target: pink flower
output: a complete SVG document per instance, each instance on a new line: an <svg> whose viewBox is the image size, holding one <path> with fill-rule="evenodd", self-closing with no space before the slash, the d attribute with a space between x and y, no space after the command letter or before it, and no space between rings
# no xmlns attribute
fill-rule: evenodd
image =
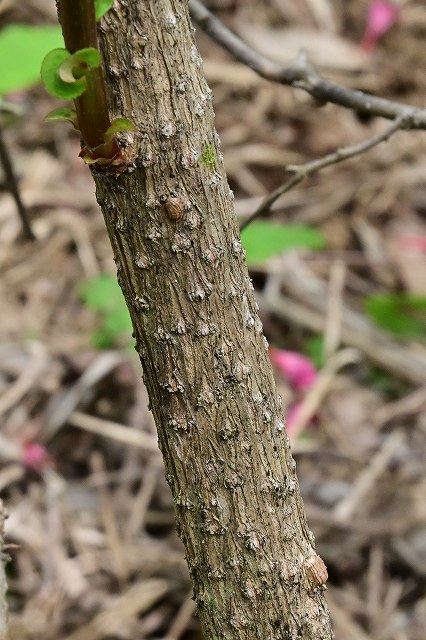
<svg viewBox="0 0 426 640"><path fill-rule="evenodd" d="M44 446L34 442L26 442L23 446L22 462L27 469L33 471L41 471L45 467L48 462L49 457L46 449Z"/></svg>
<svg viewBox="0 0 426 640"><path fill-rule="evenodd" d="M422 252L426 252L426 236L406 235L401 235L399 238L400 245L404 248L414 249Z"/></svg>
<svg viewBox="0 0 426 640"><path fill-rule="evenodd" d="M270 347L269 352L270 358L273 363L287 379L295 391L304 391L311 387L316 377L316 371L314 366L310 359L300 353Z"/></svg>
<svg viewBox="0 0 426 640"><path fill-rule="evenodd" d="M379 39L388 31L398 18L400 9L395 3L388 0L371 0L367 13L366 29L360 46L367 51L373 51L375 48Z"/></svg>

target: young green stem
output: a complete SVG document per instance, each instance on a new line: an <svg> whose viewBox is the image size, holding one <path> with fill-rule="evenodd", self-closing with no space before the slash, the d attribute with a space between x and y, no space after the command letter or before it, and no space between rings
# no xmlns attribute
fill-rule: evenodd
<svg viewBox="0 0 426 640"><path fill-rule="evenodd" d="M103 135L110 125L106 92L102 66L90 70L86 77L87 88L81 96L75 99L75 104L79 126L83 140L88 147L93 148L104 143ZM62 28L65 46L72 54L83 48L90 47L99 49L97 34L94 0L58 0L58 15Z"/></svg>

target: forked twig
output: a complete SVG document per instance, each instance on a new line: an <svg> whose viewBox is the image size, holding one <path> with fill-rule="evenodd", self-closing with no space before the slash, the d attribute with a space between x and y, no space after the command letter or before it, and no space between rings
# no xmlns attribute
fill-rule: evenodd
<svg viewBox="0 0 426 640"><path fill-rule="evenodd" d="M314 66L302 55L291 66L285 67L271 60L250 47L231 31L198 0L189 0L190 13L195 22L209 35L239 61L248 66L263 78L277 83L302 89L322 103L330 102L350 109L361 114L394 120L400 116L404 117L406 129L426 129L426 109L419 108L378 97L359 91L340 86L322 77Z"/></svg>
<svg viewBox="0 0 426 640"><path fill-rule="evenodd" d="M295 172L288 180L266 196L251 216L241 224L240 231L246 228L252 221L261 216L267 216L270 212L272 206L278 198L289 191L307 177L318 170L364 153L382 142L387 140L395 133L399 130L405 127L405 116L402 115L397 117L393 123L382 132L363 141L355 144L340 148L322 157L301 165L287 165L285 170Z"/></svg>

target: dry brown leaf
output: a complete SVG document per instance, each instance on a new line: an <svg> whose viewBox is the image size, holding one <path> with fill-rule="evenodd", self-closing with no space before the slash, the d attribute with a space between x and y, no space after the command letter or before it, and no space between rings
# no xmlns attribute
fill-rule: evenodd
<svg viewBox="0 0 426 640"><path fill-rule="evenodd" d="M407 223L407 221L395 223L388 239L388 247L389 255L396 267L400 277L406 288L409 293L420 295L426 295L426 253L425 249L426 241L426 225L421 222L420 219L414 219Z"/></svg>
<svg viewBox="0 0 426 640"><path fill-rule="evenodd" d="M239 33L246 42L260 53L284 65L288 65L295 61L301 50L306 51L309 60L317 66L326 69L331 69L353 73L366 70L368 59L367 55L356 45L336 35L312 29L295 27L279 29L269 29L244 23L238 26Z"/></svg>

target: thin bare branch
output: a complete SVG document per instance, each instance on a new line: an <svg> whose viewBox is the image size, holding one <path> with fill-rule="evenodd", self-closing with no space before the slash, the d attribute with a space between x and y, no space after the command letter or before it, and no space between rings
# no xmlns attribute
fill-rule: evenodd
<svg viewBox="0 0 426 640"><path fill-rule="evenodd" d="M394 120L400 116L404 116L404 126L408 129L426 129L426 109L419 108L378 97L359 91L340 86L322 77L304 55L299 56L298 60L289 66L284 67L257 52L241 40L237 35L232 32L197 0L189 0L189 6L191 15L195 22L219 44L238 60L252 69L262 77L274 82L302 89L322 103L330 102L350 109L364 115L376 116Z"/></svg>
<svg viewBox="0 0 426 640"><path fill-rule="evenodd" d="M1 127L0 128L0 161L3 168L5 181L5 185L15 201L19 216L21 220L24 239L35 240L35 238L29 219L27 210L23 203L21 198L17 181L13 168L7 146L3 139Z"/></svg>
<svg viewBox="0 0 426 640"><path fill-rule="evenodd" d="M318 170L364 153L382 142L387 140L397 131L405 127L405 116L401 115L388 127L384 131L361 142L355 144L340 148L322 157L301 165L287 165L286 170L295 173L288 180L266 196L251 216L242 223L240 229L241 231L247 227L252 221L261 216L266 217L270 212L272 206L277 199L289 191L307 177Z"/></svg>

